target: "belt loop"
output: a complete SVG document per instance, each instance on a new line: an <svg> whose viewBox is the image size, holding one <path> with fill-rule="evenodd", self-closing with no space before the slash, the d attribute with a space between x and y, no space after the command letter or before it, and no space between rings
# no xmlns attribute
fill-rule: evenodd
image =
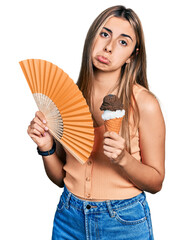
<svg viewBox="0 0 186 240"><path fill-rule="evenodd" d="M115 216L115 212L113 210L111 205L111 201L109 200L106 201L106 202L109 213L110 217L114 217Z"/></svg>
<svg viewBox="0 0 186 240"><path fill-rule="evenodd" d="M142 196L139 200L139 201L143 206L144 204L146 199L146 195L144 191L142 194Z"/></svg>
<svg viewBox="0 0 186 240"><path fill-rule="evenodd" d="M69 193L66 199L65 206L67 210L69 207L71 195L71 193Z"/></svg>

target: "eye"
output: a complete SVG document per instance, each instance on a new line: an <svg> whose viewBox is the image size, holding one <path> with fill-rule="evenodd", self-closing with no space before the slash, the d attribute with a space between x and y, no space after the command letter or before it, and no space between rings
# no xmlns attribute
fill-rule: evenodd
<svg viewBox="0 0 186 240"><path fill-rule="evenodd" d="M124 40L120 40L121 45L127 46L127 42Z"/></svg>
<svg viewBox="0 0 186 240"><path fill-rule="evenodd" d="M109 34L105 32L101 32L100 34L101 36L106 38L107 36L108 38Z"/></svg>

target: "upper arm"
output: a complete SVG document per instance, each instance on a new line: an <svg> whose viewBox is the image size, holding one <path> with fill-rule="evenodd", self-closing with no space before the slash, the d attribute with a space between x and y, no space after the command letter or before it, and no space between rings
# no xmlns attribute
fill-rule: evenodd
<svg viewBox="0 0 186 240"><path fill-rule="evenodd" d="M164 178L165 166L165 124L162 112L159 103L155 97L147 91L142 91L139 95L137 101L137 105L138 103L140 117L139 128L140 147L142 159L143 163L152 167L157 170L162 177L162 179Z"/></svg>

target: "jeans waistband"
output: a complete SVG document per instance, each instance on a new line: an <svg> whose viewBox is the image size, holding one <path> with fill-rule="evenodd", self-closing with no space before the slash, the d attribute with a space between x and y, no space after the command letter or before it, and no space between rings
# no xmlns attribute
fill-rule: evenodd
<svg viewBox="0 0 186 240"><path fill-rule="evenodd" d="M129 199L119 200L109 200L98 202L84 200L80 199L72 194L66 187L67 186L64 186L64 190L62 196L61 196L66 208L69 208L70 205L76 208L76 209L84 211L86 209L91 209L91 211L107 211L108 213L108 209L111 215L113 214L112 211L127 207L133 204L135 204L135 202L140 202L142 203L146 200L146 196L144 192L140 193L140 194L134 197Z"/></svg>

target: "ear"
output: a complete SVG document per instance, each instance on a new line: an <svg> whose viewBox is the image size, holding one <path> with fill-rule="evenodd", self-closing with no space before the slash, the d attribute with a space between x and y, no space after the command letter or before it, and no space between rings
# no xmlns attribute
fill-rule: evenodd
<svg viewBox="0 0 186 240"><path fill-rule="evenodd" d="M139 52L139 48L136 48L136 54L137 56Z"/></svg>

